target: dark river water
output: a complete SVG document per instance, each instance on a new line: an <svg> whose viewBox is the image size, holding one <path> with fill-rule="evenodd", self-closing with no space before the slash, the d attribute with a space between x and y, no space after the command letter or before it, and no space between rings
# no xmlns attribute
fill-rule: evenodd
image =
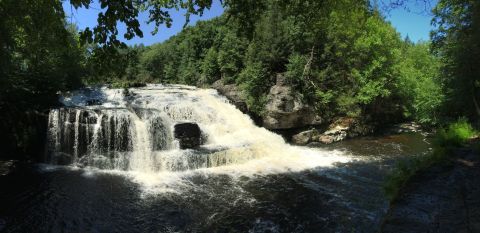
<svg viewBox="0 0 480 233"><path fill-rule="evenodd" d="M414 155L420 155L428 151L429 145L421 134L404 134L399 135L353 139L323 147L327 151L342 151L355 157L351 162L337 164L332 167L321 167L299 171L265 175L241 176L231 176L227 174L206 173L195 173L177 184L173 182L170 189L159 192L150 192L129 176L121 173L76 168L67 166L54 166L41 164L22 166L8 175L0 176L0 232L7 232L376 232L388 205L381 188L386 174L398 160Z"/></svg>

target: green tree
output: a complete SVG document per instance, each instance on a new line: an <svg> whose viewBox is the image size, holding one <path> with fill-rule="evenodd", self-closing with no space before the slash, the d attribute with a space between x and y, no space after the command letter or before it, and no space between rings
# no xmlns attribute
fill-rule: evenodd
<svg viewBox="0 0 480 233"><path fill-rule="evenodd" d="M217 61L218 59L218 53L216 49L217 48L211 47L206 54L201 66L202 76L202 78L201 83L206 84L211 84L220 78L220 69Z"/></svg>
<svg viewBox="0 0 480 233"><path fill-rule="evenodd" d="M440 117L441 106L444 100L444 95L440 84L439 77L440 60L430 52L430 44L425 42L420 42L416 44L410 43L405 43L402 53L402 58L398 64L400 72L399 79L397 85L399 91L405 105L405 109L404 113L407 118L412 118L425 125L434 125L439 123Z"/></svg>
<svg viewBox="0 0 480 233"><path fill-rule="evenodd" d="M221 41L221 44L219 49L217 61L219 66L222 77L229 82L234 82L243 67L243 59L245 48L246 47L243 38L239 38L233 31L227 31Z"/></svg>
<svg viewBox="0 0 480 233"><path fill-rule="evenodd" d="M0 4L0 60L0 113L0 129L1 133L0 140L4 143L2 148L0 156L14 156L30 154L38 154L42 145L44 135L41 112L57 103L57 92L79 86L84 64L84 54L78 43L78 38L71 32L75 31L75 27L65 22L61 1L41 0L2 0Z"/></svg>
<svg viewBox="0 0 480 233"><path fill-rule="evenodd" d="M441 75L446 94L445 113L453 118L463 115L468 117L472 120L479 119L480 113L480 16L480 2L476 0L440 0L433 11L434 15L433 24L437 27L432 33L432 45L436 53L442 60Z"/></svg>

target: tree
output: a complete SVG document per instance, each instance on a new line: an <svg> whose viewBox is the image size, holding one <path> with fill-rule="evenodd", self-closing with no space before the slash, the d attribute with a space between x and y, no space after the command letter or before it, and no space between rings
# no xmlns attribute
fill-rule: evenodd
<svg viewBox="0 0 480 233"><path fill-rule="evenodd" d="M412 118L422 124L431 126L440 122L440 116L441 106L444 101L444 94L439 79L440 59L430 53L430 43L424 42L420 42L416 44L410 43L405 43L402 52L402 57L398 64L400 75L396 85L404 103L410 103L405 105L404 113L406 118Z"/></svg>
<svg viewBox="0 0 480 233"><path fill-rule="evenodd" d="M469 117L471 120L478 119L480 115L480 14L480 2L476 0L440 0L438 4L434 9L434 15L433 24L437 27L432 33L432 45L436 54L442 59L442 82L444 86L446 94L446 103L445 107L446 113L452 117L457 117L463 115Z"/></svg>
<svg viewBox="0 0 480 233"><path fill-rule="evenodd" d="M65 16L60 2L48 0L2 0L0 4L0 59L0 112L3 112L0 116L0 139L4 144L0 156L34 154L40 151L45 126L41 125L41 112L57 103L57 92L81 86L80 77L83 73L84 55L78 43L75 26L67 24L64 19Z"/></svg>
<svg viewBox="0 0 480 233"><path fill-rule="evenodd" d="M204 84L211 84L220 78L220 68L217 61L218 59L218 53L215 47L211 47L208 51L201 65L202 77L201 83Z"/></svg>

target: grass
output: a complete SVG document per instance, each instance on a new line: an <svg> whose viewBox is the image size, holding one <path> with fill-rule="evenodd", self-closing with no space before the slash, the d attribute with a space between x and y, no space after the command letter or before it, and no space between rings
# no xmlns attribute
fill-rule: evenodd
<svg viewBox="0 0 480 233"><path fill-rule="evenodd" d="M449 163L449 159L453 149L464 146L470 139L474 137L477 133L467 121L466 119L461 119L438 131L433 142L433 152L427 155L416 157L401 161L397 165L388 176L384 184L384 192L391 202L395 201L398 196L408 183L419 173L436 164Z"/></svg>

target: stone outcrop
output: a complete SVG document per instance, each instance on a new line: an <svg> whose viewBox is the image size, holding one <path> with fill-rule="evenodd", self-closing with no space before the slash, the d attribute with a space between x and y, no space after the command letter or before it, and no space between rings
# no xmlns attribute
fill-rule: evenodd
<svg viewBox="0 0 480 233"><path fill-rule="evenodd" d="M267 99L264 116L259 119L260 117L249 111L248 107L246 103L246 99L239 87L234 84L224 84L222 80L219 80L213 83L211 87L217 90L218 92L226 97L240 110L245 113L250 115L258 124L268 129L275 130L290 129L294 129L312 125L314 126L322 123L321 118L317 115L312 107L304 103L299 96L296 95L292 89L285 81L283 76L279 74L275 85L271 87Z"/></svg>
<svg viewBox="0 0 480 233"><path fill-rule="evenodd" d="M242 92L239 87L234 84L224 84L222 80L218 80L212 84L212 88L217 90L220 94L224 96L231 101L231 103L235 105L239 110L245 113L249 112L247 107L246 100Z"/></svg>
<svg viewBox="0 0 480 233"><path fill-rule="evenodd" d="M391 206L385 219L382 225L381 232L402 232L406 233L415 232L480 232L480 156L467 149L463 149L455 153L453 161L453 165L438 165L430 168L424 172L415 176Z"/></svg>
<svg viewBox="0 0 480 233"><path fill-rule="evenodd" d="M306 145L312 143L317 143L328 144L344 140L344 139L372 133L373 127L363 123L353 118L344 117L342 118L338 118L337 120L330 124L326 131L322 132L317 129L312 129L304 131L292 136L292 143L299 145Z"/></svg>
<svg viewBox="0 0 480 233"><path fill-rule="evenodd" d="M267 102L265 108L265 113L263 119L263 126L268 129L286 129L299 128L311 125L318 125L322 123L321 118L317 115L312 107L304 103L299 96L295 95L291 86L287 85L282 75L277 75L277 80L276 85L272 86L267 97Z"/></svg>
<svg viewBox="0 0 480 233"><path fill-rule="evenodd" d="M202 141L202 136L201 131L199 127L196 123L179 123L181 124L176 124L174 127L174 137L179 140L180 148L183 149L191 149L196 148L200 146Z"/></svg>

